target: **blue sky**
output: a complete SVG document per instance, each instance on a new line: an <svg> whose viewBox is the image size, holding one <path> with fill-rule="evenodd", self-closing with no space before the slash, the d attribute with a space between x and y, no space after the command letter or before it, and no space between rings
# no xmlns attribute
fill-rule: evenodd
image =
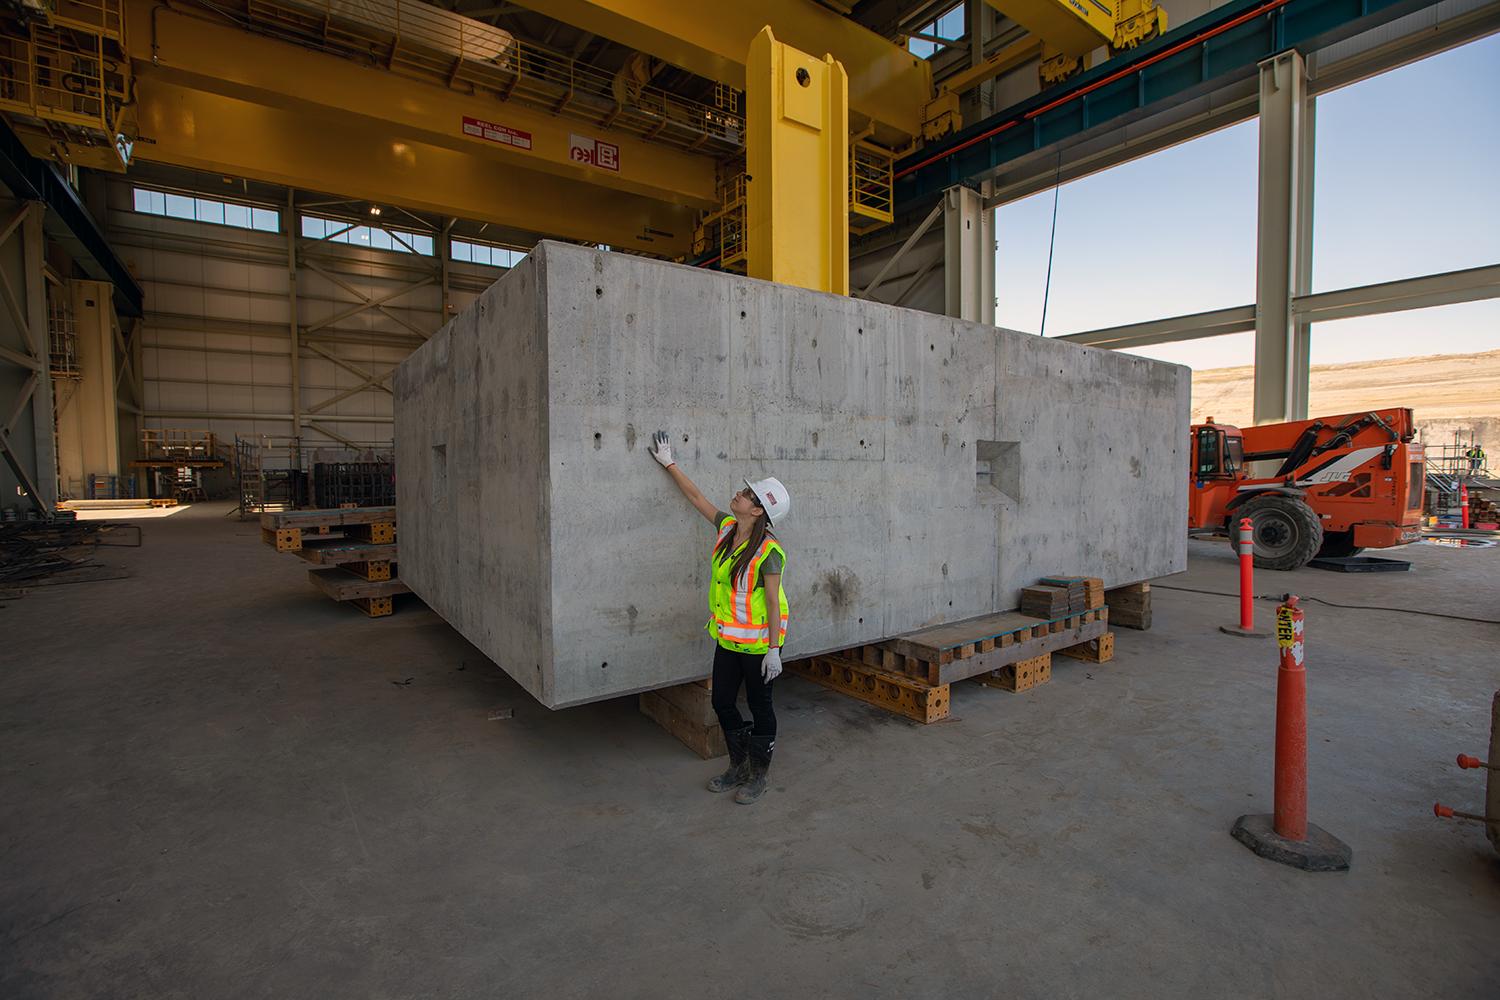
<svg viewBox="0 0 1500 1000"><path fill-rule="evenodd" d="M1317 106L1313 290L1327 290L1500 262L1500 51L1498 35L1320 96ZM1056 235L1045 334L1054 335L1250 303L1254 300L1257 122L1253 120L1070 184L1057 191ZM1313 329L1313 363L1500 349L1500 299L1319 324ZM1055 193L1050 190L1000 208L996 221L998 325L1039 332ZM1141 349L1136 353L1203 368L1248 364L1253 361L1253 334L1244 334Z"/></svg>

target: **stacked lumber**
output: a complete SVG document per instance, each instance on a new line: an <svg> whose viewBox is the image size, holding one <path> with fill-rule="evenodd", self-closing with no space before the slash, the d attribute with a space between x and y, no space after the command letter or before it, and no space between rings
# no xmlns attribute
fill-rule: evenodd
<svg viewBox="0 0 1500 1000"><path fill-rule="evenodd" d="M705 679L684 684L643 692L639 696L639 710L655 722L703 759L725 756L728 752L718 720L711 703L711 679Z"/></svg>
<svg viewBox="0 0 1500 1000"><path fill-rule="evenodd" d="M1132 629L1145 630L1151 628L1151 589L1149 583L1139 583L1112 589L1105 592L1105 602L1109 610L1111 619L1114 624Z"/></svg>
<svg viewBox="0 0 1500 1000"><path fill-rule="evenodd" d="M1081 587L1075 599L1067 588L1047 585L1036 585L1021 589L1021 614L1033 617L1050 619L1066 615L1073 611L1076 599L1077 610L1083 610L1083 595Z"/></svg>
<svg viewBox="0 0 1500 1000"><path fill-rule="evenodd" d="M279 552L291 553L321 568L309 570L308 582L335 601L351 603L371 618L392 615L395 595L409 593L409 588L398 578L395 507L352 508L346 507L337 509L268 512L261 515L261 539Z"/></svg>
<svg viewBox="0 0 1500 1000"><path fill-rule="evenodd" d="M1104 596L1105 592L1102 579L1094 577L1077 577L1049 576L1040 578L1036 587L1023 589L1023 612L1026 591L1042 588L1056 588L1066 590L1068 598L1067 612L1072 613L1100 608L1105 606Z"/></svg>

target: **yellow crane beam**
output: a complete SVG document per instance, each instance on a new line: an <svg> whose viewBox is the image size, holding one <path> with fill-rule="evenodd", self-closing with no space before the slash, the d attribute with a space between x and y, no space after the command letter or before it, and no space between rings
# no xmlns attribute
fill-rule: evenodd
<svg viewBox="0 0 1500 1000"><path fill-rule="evenodd" d="M523 161L497 159L393 134L352 115L341 121L186 87L158 76L137 79L139 139L134 148L137 158L426 211L506 225L535 232L666 256L684 254L690 249L695 209L519 166Z"/></svg>
<svg viewBox="0 0 1500 1000"><path fill-rule="evenodd" d="M830 54L846 68L851 126L857 130L873 123L876 140L893 147L921 135L924 109L932 95L931 66L902 47L811 0L765 0L719 4L711 8L675 0L518 0L519 5L563 22L632 47L699 75L745 89L746 61L751 42L764 26L770 26L779 40L811 54Z"/></svg>
<svg viewBox="0 0 1500 1000"><path fill-rule="evenodd" d="M141 88L162 82L305 116L384 139L419 143L451 151L500 168L515 168L695 209L709 209L718 205L714 158L655 144L631 134L562 119L522 104L465 94L249 32L226 24L152 5L144 0L130 0L127 6L128 26L135 41L132 64ZM296 186L342 193L342 174L321 170L298 181ZM609 155L588 160L578 149L599 149L603 143ZM438 190L447 183L441 174L433 174L425 182ZM457 204L449 214L478 218ZM151 159L150 150L140 149L137 154Z"/></svg>
<svg viewBox="0 0 1500 1000"><path fill-rule="evenodd" d="M1014 21L1045 42L1048 47L1069 56L1082 57L1094 49L1109 45L1115 34L1115 0L991 0L985 0L989 5Z"/></svg>

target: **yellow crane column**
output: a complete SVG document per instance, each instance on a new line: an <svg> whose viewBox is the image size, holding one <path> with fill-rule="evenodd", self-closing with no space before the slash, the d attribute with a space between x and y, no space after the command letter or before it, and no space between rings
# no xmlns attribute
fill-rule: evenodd
<svg viewBox="0 0 1500 1000"><path fill-rule="evenodd" d="M747 64L747 210L748 274L753 277L844 295L849 292L849 162L848 83L843 66L829 54L820 59L777 41L768 25L751 42Z"/></svg>

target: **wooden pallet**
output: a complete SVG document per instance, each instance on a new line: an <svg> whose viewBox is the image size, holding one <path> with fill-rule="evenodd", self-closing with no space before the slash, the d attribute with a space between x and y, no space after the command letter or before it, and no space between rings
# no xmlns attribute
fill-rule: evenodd
<svg viewBox="0 0 1500 1000"><path fill-rule="evenodd" d="M371 617L389 616L393 611L393 596L410 592L406 584L398 579L389 579L378 581L363 580L347 572L340 566L309 570L309 581L317 588L336 601L353 603Z"/></svg>
<svg viewBox="0 0 1500 1000"><path fill-rule="evenodd" d="M861 650L860 659L865 663L899 671L933 685L947 684L996 671L1018 662L1098 639L1109 632L1110 610L1098 609L1049 620L1032 618L1013 611L924 629Z"/></svg>
<svg viewBox="0 0 1500 1000"><path fill-rule="evenodd" d="M948 684L932 685L908 675L868 665L848 655L830 654L786 663L786 669L824 686L922 723L932 723L948 717L950 688Z"/></svg>
<svg viewBox="0 0 1500 1000"><path fill-rule="evenodd" d="M1151 588L1149 583L1138 583L1108 590L1105 594L1105 600L1110 612L1111 621L1118 626L1147 631L1151 626Z"/></svg>
<svg viewBox="0 0 1500 1000"><path fill-rule="evenodd" d="M708 759L727 755L727 748L718 719L711 702L711 684L707 679L644 692L639 695L639 709L701 758Z"/></svg>

